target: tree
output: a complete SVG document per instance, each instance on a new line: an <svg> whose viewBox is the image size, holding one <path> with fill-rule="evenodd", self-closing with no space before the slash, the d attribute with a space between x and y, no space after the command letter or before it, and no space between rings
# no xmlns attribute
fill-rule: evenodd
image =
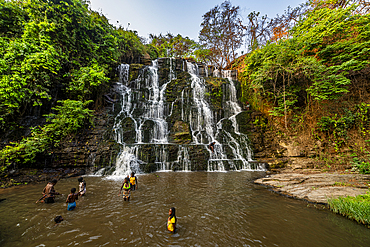
<svg viewBox="0 0 370 247"><path fill-rule="evenodd" d="M186 57L190 56L199 45L188 37L183 37L179 34L176 36L170 33L165 34L167 35L158 34L160 35L150 34L149 38L151 40L148 46L149 50L152 51L151 59L154 59L160 57Z"/></svg>
<svg viewBox="0 0 370 247"><path fill-rule="evenodd" d="M288 129L289 121L298 109L309 109L311 105L321 106L325 103L337 101L346 96L352 83L351 79L353 74L360 73L367 73L369 65L369 36L370 22L369 15L357 14L357 5L351 5L345 8L339 7L323 7L311 8L304 13L289 31L289 37L265 45L249 53L242 61L243 65L238 68L244 97L253 102L264 102L263 105L268 107L271 115L284 118L285 126ZM330 4L334 1L327 1L322 3Z"/></svg>
<svg viewBox="0 0 370 247"><path fill-rule="evenodd" d="M239 49L243 43L244 31L245 27L244 27L240 18L239 17L239 7L232 6L229 1L225 1L220 6L216 6L207 13L203 15L203 21L201 25L202 28L199 34L199 39L204 48L210 50L209 58L211 63L217 68L223 68L230 65L237 56L237 49Z"/></svg>
<svg viewBox="0 0 370 247"><path fill-rule="evenodd" d="M268 39L269 41L270 32L269 27L270 21L269 23L267 15L263 16L260 19L259 16L260 12L258 12L252 11L248 16L248 25L246 28L247 34L247 45L249 50L254 50L261 46L265 44Z"/></svg>
<svg viewBox="0 0 370 247"><path fill-rule="evenodd" d="M293 28L298 22L301 16L308 11L309 7L308 3L304 3L299 6L295 8L288 7L284 14L280 15L278 15L270 21L269 25L270 35L270 41L275 42L283 38L288 38L289 36L289 30Z"/></svg>
<svg viewBox="0 0 370 247"><path fill-rule="evenodd" d="M318 9L322 8L337 9L341 8L343 9L347 8L352 5L354 5L357 7L353 10L355 14L368 14L370 10L370 2L367 0L341 0L325 1L313 0L309 0L308 2L312 9Z"/></svg>

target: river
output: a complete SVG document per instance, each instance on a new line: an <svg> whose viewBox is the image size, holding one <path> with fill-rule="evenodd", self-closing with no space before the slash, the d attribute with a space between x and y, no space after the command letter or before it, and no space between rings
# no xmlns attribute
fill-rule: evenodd
<svg viewBox="0 0 370 247"><path fill-rule="evenodd" d="M230 246L370 246L370 229L313 204L285 197L272 192L266 188L252 183L257 178L263 176L265 172L238 171L240 172L160 172L142 175L138 175L139 189L133 192L131 202L125 202L118 194L122 179L115 177L108 178L96 177L85 177L87 184L87 194L78 200L76 210L67 212L65 201L70 188L78 186L77 178L61 179L54 188L63 195L58 196L54 204L35 203L41 196L41 192L46 183L16 187L0 190L0 198L7 198L0 203L0 246L109 246ZM175 207L178 220L177 233L171 235L166 229L169 207ZM53 220L56 215L63 215L64 221L55 227Z"/></svg>

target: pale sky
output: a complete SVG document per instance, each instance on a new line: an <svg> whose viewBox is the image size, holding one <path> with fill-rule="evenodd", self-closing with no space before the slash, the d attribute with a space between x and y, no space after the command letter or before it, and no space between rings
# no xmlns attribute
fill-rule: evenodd
<svg viewBox="0 0 370 247"><path fill-rule="evenodd" d="M202 16L217 5L219 5L225 1L221 0L90 0L92 9L103 13L109 20L111 24L124 26L125 30L130 22L129 30L136 30L141 37L148 38L150 33L158 35L162 32L163 36L169 32L175 35L180 34L184 37L188 37L198 42L198 37L200 29L200 25L203 19ZM304 0L231 0L231 5L240 7L240 13L245 25L249 13L253 11L259 12L263 15L267 14L269 18L273 18L278 14L283 14L289 5L293 8L306 1Z"/></svg>

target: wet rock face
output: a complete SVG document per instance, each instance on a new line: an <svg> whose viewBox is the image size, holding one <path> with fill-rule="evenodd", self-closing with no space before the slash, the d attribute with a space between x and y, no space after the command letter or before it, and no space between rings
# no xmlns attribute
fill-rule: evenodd
<svg viewBox="0 0 370 247"><path fill-rule="evenodd" d="M122 127L124 131L123 130L121 137L123 142L124 141L126 143L134 143L135 141L136 134L135 125L132 119L130 118L125 118L122 122Z"/></svg>
<svg viewBox="0 0 370 247"><path fill-rule="evenodd" d="M53 153L48 167L62 167L83 168L87 173L95 170L101 167L113 165L115 164L115 157L119 151L119 147L113 139L112 131L112 117L106 111L105 113L97 114L94 121L94 126L89 129L85 129L80 135L78 135L73 139L69 141L67 140L61 143L60 145ZM126 139L128 140L132 139L132 131L127 134ZM126 121L127 126L131 125L130 121Z"/></svg>
<svg viewBox="0 0 370 247"><path fill-rule="evenodd" d="M111 109L106 109L106 111L95 115L94 126L84 130L75 136L71 136L60 142L58 146L45 155L39 155L36 162L29 168L15 168L5 177L0 178L1 187L7 187L15 185L32 183L33 182L45 182L56 179L75 177L90 173L97 170L102 167L109 166L114 166L116 161L116 157L120 149L119 145L112 139L112 124L113 117L110 115Z"/></svg>
<svg viewBox="0 0 370 247"><path fill-rule="evenodd" d="M162 144L144 144L139 146L138 158L143 162L140 166L140 169L145 172L151 172L163 169L163 165L168 169L175 171L180 170L184 170L181 163L179 159L179 154L182 148L186 147L188 151L188 157L191 164L190 170L195 171L206 171L208 168L209 151L207 149L205 145L186 145ZM161 164L158 158L165 153L166 157L167 164Z"/></svg>
<svg viewBox="0 0 370 247"><path fill-rule="evenodd" d="M171 133L169 136L169 142L172 142L178 144L190 144L192 137L190 131L189 124L180 120L179 120L175 122L171 129Z"/></svg>
<svg viewBox="0 0 370 247"><path fill-rule="evenodd" d="M130 72L138 70L136 76L128 76L129 80L134 79L134 81L121 80L122 102L123 114L117 118L115 126L120 126L122 150L118 158L123 166L116 169L126 171L127 169L136 170L139 164L140 170L148 172L160 169L173 170L198 170L205 171L210 169L209 161L212 154L208 146L211 141L219 140L219 147L218 154L214 154L212 158L212 169L219 170L218 163L223 163L221 169L229 170L242 168L248 162L242 161L249 153L244 151L245 146L237 143L233 146L229 145L230 139L235 142L240 142L240 138L236 133L236 123L228 118L240 111L231 104L237 104L235 97L236 82L231 82L226 78L207 77L205 80L199 77L209 75L208 67L202 64L191 63L183 59L161 58L153 61L152 66L133 69L129 68ZM134 128L126 122L125 117L133 119L137 133L135 142L131 142ZM126 75L129 66L122 66L122 74ZM236 149L240 149L242 154L238 155ZM220 130L224 125L225 131Z"/></svg>

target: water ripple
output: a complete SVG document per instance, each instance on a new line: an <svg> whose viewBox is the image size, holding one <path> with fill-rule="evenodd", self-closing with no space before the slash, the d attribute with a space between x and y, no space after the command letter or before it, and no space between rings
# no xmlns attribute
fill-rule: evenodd
<svg viewBox="0 0 370 247"><path fill-rule="evenodd" d="M41 184L9 189L0 191L1 198L8 198L0 204L0 246L71 246L83 244L90 246L120 246L128 244L132 246L325 246L329 243L333 246L370 246L370 236L367 229L327 211L306 207L305 203L280 196L252 183L256 177L258 173L244 172L213 173L197 172L182 173L166 172L139 176L139 190L133 191L130 202L124 201L118 194L122 181L109 180L96 177L86 177L88 188L87 194L78 200L75 211L67 211L65 201L70 188L78 186L77 178L62 180L56 185L56 190L64 194L57 197L55 204L34 204L39 195L45 184ZM165 230L169 207L176 207L178 223L176 233L172 234ZM57 215L62 215L65 220L55 227L53 219Z"/></svg>

